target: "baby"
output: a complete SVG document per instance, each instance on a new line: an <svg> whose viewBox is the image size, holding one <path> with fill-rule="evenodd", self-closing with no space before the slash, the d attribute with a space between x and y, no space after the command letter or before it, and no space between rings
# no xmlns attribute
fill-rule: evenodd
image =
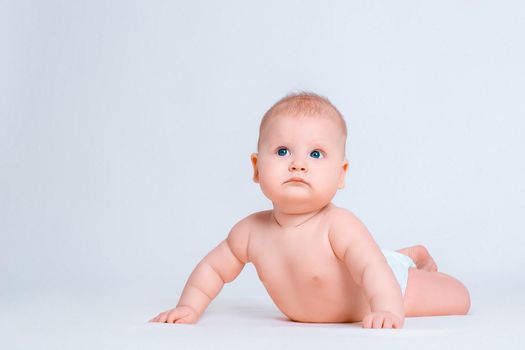
<svg viewBox="0 0 525 350"><path fill-rule="evenodd" d="M345 156L347 129L342 115L326 98L310 93L300 93L286 96L269 109L262 119L259 131L258 152L251 155L254 182L259 183L263 194L272 201L273 209L254 213L244 218L234 225L226 238L200 261L188 279L177 306L156 316L149 322L178 323L195 323L225 284L234 280L248 262L253 263L260 279L277 307L291 320L301 322L347 323L362 321L363 328L403 328L405 316L458 315L467 313L470 307L469 293L463 284L453 277L437 271L437 266L424 246L419 245L394 251L381 250L362 222L349 210L336 207L331 201L337 191L345 186L345 177L349 164Z"/></svg>

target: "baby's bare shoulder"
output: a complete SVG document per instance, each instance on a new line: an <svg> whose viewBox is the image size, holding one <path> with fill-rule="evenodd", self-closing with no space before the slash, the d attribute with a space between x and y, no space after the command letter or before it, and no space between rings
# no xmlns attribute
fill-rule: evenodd
<svg viewBox="0 0 525 350"><path fill-rule="evenodd" d="M238 226L241 227L246 227L250 226L255 225L263 221L268 219L271 213L270 209L265 211L261 211L252 213L244 217L237 222L234 226L234 228Z"/></svg>
<svg viewBox="0 0 525 350"><path fill-rule="evenodd" d="M337 228L341 226L348 227L348 225L352 225L359 224L360 221L354 213L347 209L333 206L328 213L328 219L332 227Z"/></svg>
<svg viewBox="0 0 525 350"><path fill-rule="evenodd" d="M369 235L368 231L363 223L358 219L356 215L349 210L342 208L334 208L330 213L330 226L328 233L328 237L335 254L339 257L342 258L347 247L357 240Z"/></svg>
<svg viewBox="0 0 525 350"><path fill-rule="evenodd" d="M248 248L251 232L257 227L267 220L270 211L259 212L253 213L241 219L233 226L228 235L227 240L229 246L238 259L244 262L249 262L250 260L248 252Z"/></svg>
<svg viewBox="0 0 525 350"><path fill-rule="evenodd" d="M255 212L248 216L253 224L263 224L267 223L271 216L272 212L272 210L265 210L263 211Z"/></svg>

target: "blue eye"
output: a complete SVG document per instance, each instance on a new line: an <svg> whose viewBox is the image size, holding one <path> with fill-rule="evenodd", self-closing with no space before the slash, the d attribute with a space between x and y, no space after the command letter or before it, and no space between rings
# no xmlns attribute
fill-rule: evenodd
<svg viewBox="0 0 525 350"><path fill-rule="evenodd" d="M278 151L278 155L281 156L285 156L288 152L289 151L285 148L280 148Z"/></svg>
<svg viewBox="0 0 525 350"><path fill-rule="evenodd" d="M314 157L312 158L318 158L316 159L322 158L322 154L319 151L315 150L316 151L312 151L310 154L310 156Z"/></svg>

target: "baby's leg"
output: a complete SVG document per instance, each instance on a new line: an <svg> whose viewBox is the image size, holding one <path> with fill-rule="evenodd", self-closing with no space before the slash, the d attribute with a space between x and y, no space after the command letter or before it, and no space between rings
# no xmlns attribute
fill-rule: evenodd
<svg viewBox="0 0 525 350"><path fill-rule="evenodd" d="M404 297L404 303L405 315L408 317L450 315L466 315L470 307L470 298L469 293L465 286L458 280L450 276L440 272L436 272L419 269L409 268L408 281Z"/></svg>
<svg viewBox="0 0 525 350"><path fill-rule="evenodd" d="M437 271L437 266L426 248L420 245L410 247L397 250L397 252L407 255L413 260L417 268L409 268L408 281L404 297L404 303L405 313L406 317L425 316L452 315L462 315L467 313L470 307L470 297L467 289L460 281L446 274Z"/></svg>
<svg viewBox="0 0 525 350"><path fill-rule="evenodd" d="M414 246L397 250L397 252L401 253L408 256L413 260L416 265L418 269L429 271L437 271L438 269L436 264L432 257L424 246L420 245L416 245L418 246Z"/></svg>

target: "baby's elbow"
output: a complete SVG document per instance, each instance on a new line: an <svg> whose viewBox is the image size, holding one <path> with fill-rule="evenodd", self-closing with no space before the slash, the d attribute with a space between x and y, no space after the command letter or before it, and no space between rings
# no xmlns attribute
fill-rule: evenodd
<svg viewBox="0 0 525 350"><path fill-rule="evenodd" d="M244 267L244 264L240 263L232 263L234 264L228 266L227 268L222 271L221 272L221 278L223 279L224 283L228 283L231 282L236 279Z"/></svg>

